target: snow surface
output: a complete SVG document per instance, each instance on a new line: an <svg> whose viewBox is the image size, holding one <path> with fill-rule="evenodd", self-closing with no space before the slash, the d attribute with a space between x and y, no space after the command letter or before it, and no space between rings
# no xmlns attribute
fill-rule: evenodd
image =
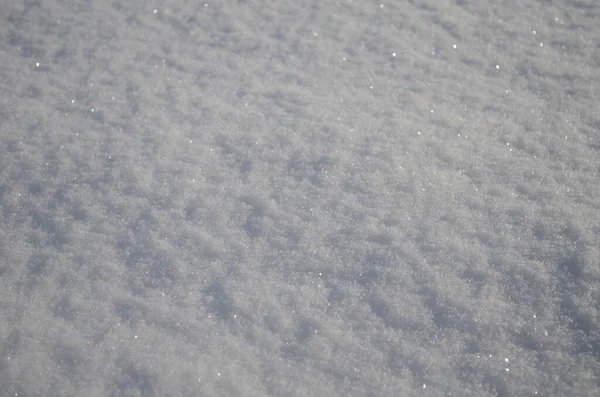
<svg viewBox="0 0 600 397"><path fill-rule="evenodd" d="M525 1L294 1L139 2L0 0L0 396L592 396L600 389L600 4L594 0Z"/></svg>

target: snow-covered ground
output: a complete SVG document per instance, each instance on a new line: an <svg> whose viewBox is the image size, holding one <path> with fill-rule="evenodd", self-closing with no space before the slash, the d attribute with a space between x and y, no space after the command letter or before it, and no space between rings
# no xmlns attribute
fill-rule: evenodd
<svg viewBox="0 0 600 397"><path fill-rule="evenodd" d="M600 6L595 0L526 1L290 1L138 2L2 0L0 8L0 396L593 396L600 388Z"/></svg>

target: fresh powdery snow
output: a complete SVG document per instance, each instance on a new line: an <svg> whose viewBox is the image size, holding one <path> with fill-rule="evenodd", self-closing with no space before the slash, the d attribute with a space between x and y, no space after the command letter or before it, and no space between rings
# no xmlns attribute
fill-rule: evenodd
<svg viewBox="0 0 600 397"><path fill-rule="evenodd" d="M518 1L399 0L382 3L363 0L315 1L190 1L149 2L5 1L0 4L0 396L80 397L250 396L395 396L594 396L600 391L600 57L600 3L592 0Z"/></svg>

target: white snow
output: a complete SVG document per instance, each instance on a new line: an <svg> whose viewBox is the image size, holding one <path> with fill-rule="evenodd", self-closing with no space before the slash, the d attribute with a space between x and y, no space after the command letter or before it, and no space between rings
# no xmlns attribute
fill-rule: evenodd
<svg viewBox="0 0 600 397"><path fill-rule="evenodd" d="M600 173L599 59L597 55L600 9L594 2L512 2L422 1L412 2L222 1L203 4L182 0L165 3L105 2L68 3L53 0L5 4L0 19L0 368L0 396L468 396L591 395L600 388Z"/></svg>

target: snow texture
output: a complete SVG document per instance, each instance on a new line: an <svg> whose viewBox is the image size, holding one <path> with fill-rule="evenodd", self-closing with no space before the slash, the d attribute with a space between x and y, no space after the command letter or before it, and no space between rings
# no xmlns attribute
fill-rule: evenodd
<svg viewBox="0 0 600 397"><path fill-rule="evenodd" d="M0 396L592 396L600 389L600 25L600 4L594 0L524 1L412 0L381 3L363 0L317 1L197 1L144 2L2 0L0 8Z"/></svg>

